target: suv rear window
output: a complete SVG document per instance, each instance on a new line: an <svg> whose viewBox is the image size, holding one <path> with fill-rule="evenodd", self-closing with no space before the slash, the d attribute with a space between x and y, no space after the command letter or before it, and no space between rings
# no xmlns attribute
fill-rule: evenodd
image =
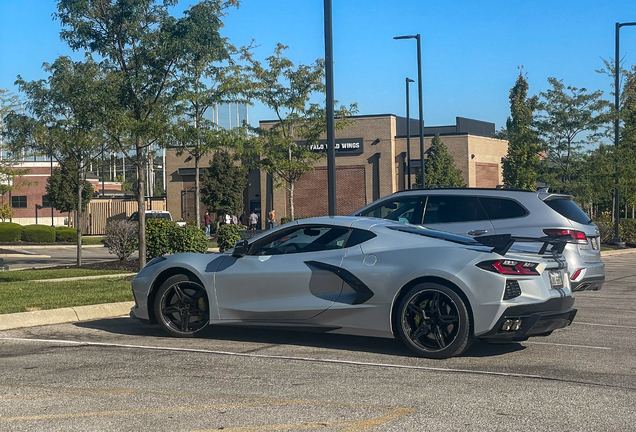
<svg viewBox="0 0 636 432"><path fill-rule="evenodd" d="M510 199L506 199L489 197L479 197L479 200L491 220L522 217L527 215L528 211L515 201Z"/></svg>
<svg viewBox="0 0 636 432"><path fill-rule="evenodd" d="M551 208L556 211L563 216L573 221L583 224L589 224L593 222L586 213L582 211L578 205L571 199L567 198L557 198L555 199L546 199L544 202Z"/></svg>

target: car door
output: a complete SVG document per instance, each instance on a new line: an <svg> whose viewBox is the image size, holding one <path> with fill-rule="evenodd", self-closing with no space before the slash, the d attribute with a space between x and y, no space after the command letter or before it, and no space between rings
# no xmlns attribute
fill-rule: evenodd
<svg viewBox="0 0 636 432"><path fill-rule="evenodd" d="M493 226L477 198L473 196L451 195L438 195L432 194L427 197L424 212L423 225L427 227L458 234L472 236L489 235L494 234L494 230Z"/></svg>
<svg viewBox="0 0 636 432"><path fill-rule="evenodd" d="M255 242L250 246L248 254L239 258L228 256L216 271L215 278L215 287L221 320L307 320L329 308L341 293L343 281L332 272L316 267L315 263L321 263L330 268L339 267L345 254L344 243L350 231L348 227L317 225L297 225L286 229L282 229Z"/></svg>

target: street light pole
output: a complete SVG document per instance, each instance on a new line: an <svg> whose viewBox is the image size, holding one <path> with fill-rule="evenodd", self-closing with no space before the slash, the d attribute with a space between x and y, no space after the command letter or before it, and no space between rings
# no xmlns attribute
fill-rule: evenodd
<svg viewBox="0 0 636 432"><path fill-rule="evenodd" d="M425 188L425 167L424 150L423 127L424 122L423 117L423 102L422 79L421 45L421 38L420 34L414 35L399 36L392 38L396 40L409 39L416 39L417 43L417 52L418 74L418 88L419 110L419 129L420 149L421 171L421 188Z"/></svg>
<svg viewBox="0 0 636 432"><path fill-rule="evenodd" d="M415 81L407 77L406 80L406 115L407 121L406 125L407 143L407 169L408 189L411 190L411 170L410 139L410 114L409 87L409 83L413 82Z"/></svg>
<svg viewBox="0 0 636 432"><path fill-rule="evenodd" d="M324 22L325 44L325 62L326 84L326 118L327 128L326 132L327 140L327 160L328 182L328 204L329 216L335 216L337 212L336 201L336 178L335 155L335 136L334 113L334 90L333 67L332 5L332 0L324 0Z"/></svg>
<svg viewBox="0 0 636 432"><path fill-rule="evenodd" d="M612 245L623 246L625 245L620 237L619 226L620 219L619 186L618 161L619 155L619 134L620 112L620 81L619 77L620 73L620 59L619 40L620 28L624 26L635 26L636 22L629 23L615 23L615 102L616 116L614 124L615 128L615 159L614 157L615 167L614 216L614 238L611 243Z"/></svg>

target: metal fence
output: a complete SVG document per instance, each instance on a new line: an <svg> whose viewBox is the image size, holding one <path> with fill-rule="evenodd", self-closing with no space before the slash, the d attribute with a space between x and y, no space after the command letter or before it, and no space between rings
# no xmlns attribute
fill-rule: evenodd
<svg viewBox="0 0 636 432"><path fill-rule="evenodd" d="M107 223L114 220L121 220L125 219L138 209L137 201L132 200L110 199L93 199L89 204L87 211L83 214L82 223L82 233L89 235L104 235ZM146 210L166 210L166 202L164 198L158 199L146 200Z"/></svg>

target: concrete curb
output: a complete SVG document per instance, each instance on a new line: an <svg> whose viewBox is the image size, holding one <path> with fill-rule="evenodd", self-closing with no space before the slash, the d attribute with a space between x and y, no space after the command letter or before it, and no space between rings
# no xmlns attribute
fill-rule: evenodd
<svg viewBox="0 0 636 432"><path fill-rule="evenodd" d="M631 249L614 250L606 251L602 251L601 254L602 257L607 256L620 255L627 254L636 253L636 248L629 248Z"/></svg>
<svg viewBox="0 0 636 432"><path fill-rule="evenodd" d="M129 314L130 309L134 306L134 302L121 302L119 303L112 303L72 307L38 311L17 313L0 315L0 330L8 330L26 327L68 323L116 317Z"/></svg>
<svg viewBox="0 0 636 432"><path fill-rule="evenodd" d="M5 249L15 250L28 249L49 249L54 248L52 249L58 248L63 249L68 248L77 249L76 245L69 244L61 245L48 244L38 245L4 245L0 244L0 248ZM98 248L98 247L102 248L107 246L101 244L99 245L82 245L82 249L87 248Z"/></svg>
<svg viewBox="0 0 636 432"><path fill-rule="evenodd" d="M28 282L49 282L47 283L54 282L77 281L84 280L88 280L110 278L127 277L136 275L136 273L129 272L129 273L106 274L100 275L84 276L65 278L50 279L38 280L31 280Z"/></svg>
<svg viewBox="0 0 636 432"><path fill-rule="evenodd" d="M216 248L209 248L208 247L207 252L213 253L217 253L221 251L220 250L217 246Z"/></svg>
<svg viewBox="0 0 636 432"><path fill-rule="evenodd" d="M12 258L21 257L33 259L46 258L51 258L51 256L49 255L42 255L26 253L16 253L12 254L0 254L0 258Z"/></svg>

